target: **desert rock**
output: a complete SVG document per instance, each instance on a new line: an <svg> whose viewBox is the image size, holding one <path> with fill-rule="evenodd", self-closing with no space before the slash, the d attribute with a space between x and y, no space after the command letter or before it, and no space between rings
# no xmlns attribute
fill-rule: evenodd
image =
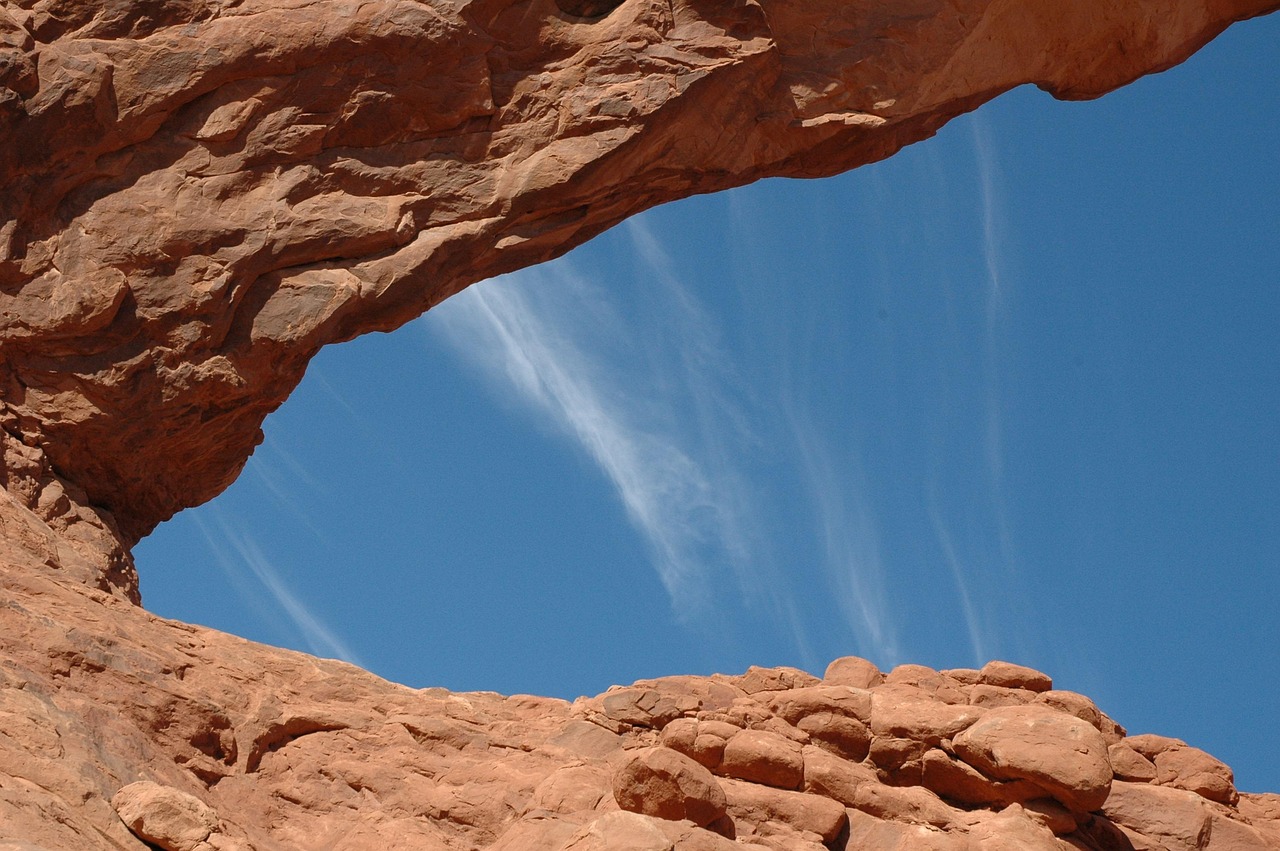
<svg viewBox="0 0 1280 851"><path fill-rule="evenodd" d="M1183 60L1232 22L1277 9L1276 0L1156 0L1104 5L970 1L900 5L823 0L717 3L688 0L331 0L5 0L0 3L0 626L0 846L5 851L279 850L301 848L540 851L544 849L911 848L1027 847L1280 848L1280 804L1267 796L1237 796L1227 767L1178 740L1125 734L1085 698L1052 692L1049 676L1008 662L949 672L908 664L887 673L853 656L831 663L822 678L790 667L645 681L576 702L403 687L349 666L158 618L144 611L129 549L157 523L224 490L261 439L261 421L285 399L321 346L401 325L474 282L559 255L633 214L669 200L778 175L821 177L886 157L1000 93L1031 82L1061 98L1090 98Z"/></svg>
<svg viewBox="0 0 1280 851"><path fill-rule="evenodd" d="M1074 812L1088 812L1098 808L1107 798L1113 771L1108 759L1107 743L1095 728L1078 718L1040 706L1001 707L990 711L955 739L954 748L959 757L990 776L1008 780L1026 780L1039 786Z"/></svg>
<svg viewBox="0 0 1280 851"><path fill-rule="evenodd" d="M734 735L727 743L718 771L728 777L755 782L783 789L795 789L799 787L803 778L803 762L801 746L780 734L758 730L743 730Z"/></svg>
<svg viewBox="0 0 1280 851"><path fill-rule="evenodd" d="M675 821L688 820L702 828L724 817L726 804L724 791L706 768L687 757L668 748L658 747L644 749L633 754L627 764L613 778L614 795L621 809Z"/></svg>
<svg viewBox="0 0 1280 851"><path fill-rule="evenodd" d="M555 257L634 213L681 196L737 186L771 175L819 176L881 159L1004 91L1031 82L1062 98L1090 98L1185 58L1230 23L1275 9L1275 0L1237 0L1211 4L1149 0L1097 9L1050 3L1013 6L981 0L898 9L826 0L733 4L639 0L599 5L597 18L568 15L551 0L341 2L97 0L51 5L9 2L0 7L0 183L0 398L10 523L44 553L36 561L136 600L129 546L174 512L208 500L230 484L261 437L260 423L287 396L321 346L401 325L475 281ZM60 543L41 542L41 527L54 528Z"/></svg>
<svg viewBox="0 0 1280 851"><path fill-rule="evenodd" d="M220 823L216 813L196 797L149 781L139 781L120 789L112 799L112 805L130 830L141 839L169 851L212 851L211 835L218 831Z"/></svg>
<svg viewBox="0 0 1280 851"><path fill-rule="evenodd" d="M0 607L0 645L4 660L0 697L7 734L0 736L0 841L50 849L140 849L139 840L117 811L133 824L126 801L174 799L196 838L216 848L267 851L341 843L343 848L501 849L505 851L558 851L571 841L589 849L623 841L715 851L742 844L791 849L833 847L845 831L892 848L961 848L999 836L1044 838L1046 832L1085 848L1108 847L1093 836L1128 836L1136 847L1200 848L1210 835L1246 848L1280 848L1280 807L1271 796L1241 796L1233 807L1181 788L1113 779L1101 812L1081 813L1092 801L1056 809L1042 800L1079 769L1074 756L1035 750L1039 774L1032 780L1004 780L991 764L969 765L922 741L920 779L888 774L869 758L857 760L771 732L738 728L693 701L661 731L639 726L612 731L598 708L606 695L577 702L404 688L347 665L262 646L210 630L159 619L112 594L12 568L3 573L4 592L23 605ZM700 764L656 743L668 736L685 741L692 731L738 738L754 753L777 747L790 767L797 747L803 779L788 790L748 779L716 778ZM809 681L779 672L799 684L794 702L783 688L734 698L740 716L788 724L769 707L803 704ZM679 705L694 685L706 696L738 679L720 675L633 686ZM960 741L1001 713L1032 710L1069 730L1098 731L1072 714L1040 705L990 710L956 739ZM940 781L932 766L941 759L953 772ZM893 694L902 687L884 683L869 690ZM149 783L134 787L139 767L145 767Z"/></svg>

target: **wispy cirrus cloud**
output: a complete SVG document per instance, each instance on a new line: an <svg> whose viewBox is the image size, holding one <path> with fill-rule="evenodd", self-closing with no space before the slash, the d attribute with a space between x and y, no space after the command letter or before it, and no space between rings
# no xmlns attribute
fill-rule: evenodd
<svg viewBox="0 0 1280 851"><path fill-rule="evenodd" d="M997 524L1001 560L1007 571L1014 572L1016 568L1013 540L1004 493L1005 468L1004 423L1002 413L1002 385L1000 371L1002 325L1008 315L1009 285L1007 278L1004 244L1005 223L1001 200L999 156L984 117L976 113L970 120L978 186L979 213L982 232L982 251L986 272L985 331L983 352L985 405L984 448L991 489L994 517Z"/></svg>
<svg viewBox="0 0 1280 851"><path fill-rule="evenodd" d="M835 644L824 608L833 604L864 654L895 661L901 654L883 586L885 571L867 483L808 417L807 379L776 370L766 382L743 380L716 318L709 315L681 277L680 268L641 218L623 224L629 278L600 284L587 279L570 259L474 286L433 311L422 324L480 371L494 390L577 443L613 485L630 522L648 544L653 563L679 615L732 614L742 606L765 613L806 659L815 655L815 639ZM776 280L739 280L744 302L768 307ZM798 541L780 518L793 515L795 494L810 508L798 519L809 538ZM736 603L720 599L725 588L737 588ZM819 590L814 579L830 583L831 594ZM771 328L771 317L752 318Z"/></svg>
<svg viewBox="0 0 1280 851"><path fill-rule="evenodd" d="M719 444L724 440L739 440L746 427L730 406L718 403L714 383L727 364L699 307L672 276L656 243L640 225L630 224L635 246L652 280L664 288L665 332L660 340L644 337L646 331L620 319L615 302L565 261L476 285L432 312L430 331L440 333L496 387L513 390L524 407L578 443L613 485L631 523L650 547L653 563L677 610L686 614L705 604L712 588L711 575L728 568L745 580L751 571L747 499L729 461L734 451Z"/></svg>
<svg viewBox="0 0 1280 851"><path fill-rule="evenodd" d="M838 457L820 430L799 415L802 407L794 403L784 406L803 475L803 484L815 513L815 522L824 572L836 589L835 602L863 650L886 665L901 661L902 653L884 586L886 572L875 516L868 496L869 488L865 477L846 453Z"/></svg>
<svg viewBox="0 0 1280 851"><path fill-rule="evenodd" d="M200 514L194 514L193 518L220 567L245 599L254 603L268 619L273 619L268 607L260 604L260 591L265 590L276 607L276 614L283 612L291 626L311 652L318 656L335 658L363 667L363 663L350 646L301 600L294 593L279 571L254 540L239 533L216 508L210 521Z"/></svg>
<svg viewBox="0 0 1280 851"><path fill-rule="evenodd" d="M1029 616L1031 598L1024 585L1012 523L1008 495L1004 404L1016 286L1016 251L1010 251L1011 237L999 147L992 135L987 117L980 112L968 116L977 188L977 214L981 230L981 253L985 270L981 359L982 367L982 446L988 521L994 529L985 538L992 543L982 557L986 564L984 572L988 586L983 597L997 602L1005 634L995 648L996 637L982 635L973 604L940 513L933 506L932 517L964 599L964 612L979 660L989 652L1004 652L1005 644L1012 651L1028 657L1038 644L1038 623ZM1010 622L1021 623L1018 630L1007 629Z"/></svg>

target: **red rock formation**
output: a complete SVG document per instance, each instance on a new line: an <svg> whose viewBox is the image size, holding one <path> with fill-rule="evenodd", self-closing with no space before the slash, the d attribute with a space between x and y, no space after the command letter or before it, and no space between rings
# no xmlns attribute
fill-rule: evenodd
<svg viewBox="0 0 1280 851"><path fill-rule="evenodd" d="M999 0L919 0L904 5L844 0L593 0L585 5L547 0L7 0L0 8L0 392L7 489L46 524L71 528L80 547L62 566L102 587L136 594L126 550L158 522L214 496L233 480L261 436L259 425L293 388L319 347L369 331L394 328L474 281L553 257L639 210L674 198L732 187L769 175L822 176L887 156L1003 91L1030 82L1067 99L1092 97L1182 60L1231 22L1275 9L1277 0L1163 0L1102 4Z"/></svg>
<svg viewBox="0 0 1280 851"><path fill-rule="evenodd" d="M261 420L287 396L320 346L403 323L476 280L556 256L629 215L664 201L778 174L819 177L887 156L1010 87L1031 82L1063 98L1088 98L1180 61L1232 22L1277 8L1276 0L1140 0L1106 5L1016 0L732 0L1 0L0 22L0 458L0 851L139 849L437 848L441 849L996 848L1280 848L1280 797L1239 795L1224 764L1176 739L1126 735L1084 696L1054 691L1045 675L1005 663L950 673L907 665L884 676L865 660L839 660L823 680L789 669L643 683L580 702L404 688L350 667L155 618L141 609L128 547L175 511L208 500L232 480L259 439Z"/></svg>
<svg viewBox="0 0 1280 851"><path fill-rule="evenodd" d="M974 671L930 672L911 666L912 686L897 672L866 688L839 684L852 661L836 661L825 680L792 669L752 670L742 676L673 677L639 683L579 701L406 689L342 663L321 660L159 618L106 593L30 571L7 570L0 622L0 849L142 849L138 836L158 847L191 851L396 848L531 851L591 848L822 851L826 849L1072 848L1280 849L1280 795L1239 795L1225 766L1177 740L1127 734L1082 695L1010 688L1007 705L988 709ZM810 718L846 718L871 735L860 759L844 742L810 732ZM1137 757L1161 769L1140 780L1125 767Z"/></svg>

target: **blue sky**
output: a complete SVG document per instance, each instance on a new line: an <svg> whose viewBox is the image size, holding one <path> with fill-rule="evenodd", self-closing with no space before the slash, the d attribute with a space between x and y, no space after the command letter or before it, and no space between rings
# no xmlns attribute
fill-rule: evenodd
<svg viewBox="0 0 1280 851"><path fill-rule="evenodd" d="M408 685L578 696L644 677L787 664L819 672L838 655L956 668L999 657L1045 669L1061 687L1084 692L1131 731L1176 735L1230 762L1245 790L1280 791L1280 741L1273 726L1280 690L1280 240L1280 15L1237 25L1184 65L1091 103L1060 103L1029 87L1008 94L886 162L823 181L776 180L662 207L625 223L557 262L475 286L393 335L371 335L320 353L299 390L265 425L267 439L226 494L165 524L137 548L146 606L161 614L356 663Z"/></svg>

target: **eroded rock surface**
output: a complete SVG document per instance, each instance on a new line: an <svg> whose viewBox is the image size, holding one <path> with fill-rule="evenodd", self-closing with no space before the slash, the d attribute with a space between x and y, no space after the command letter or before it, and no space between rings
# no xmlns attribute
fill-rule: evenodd
<svg viewBox="0 0 1280 851"><path fill-rule="evenodd" d="M1183 59L1232 22L1275 9L1277 0L1143 0L1107 4L1028 0L732 0L2 0L0 9L0 351L5 487L27 511L77 543L45 560L99 587L137 597L127 548L174 512L210 499L232 481L261 437L260 423L289 393L320 346L395 327L477 280L551 258L638 211L675 198L737 186L768 175L824 176L884 157L1013 86L1031 82L1063 98L1090 98Z"/></svg>
<svg viewBox="0 0 1280 851"><path fill-rule="evenodd" d="M159 618L106 593L32 571L5 569L0 631L0 848L100 851L152 847L190 851L284 851L290 849L696 849L758 848L779 851L1038 848L1280 849L1280 795L1241 795L1211 757L1174 739L1129 735L1082 695L1072 711L1042 701L1047 692L1022 691L1017 704L990 709L978 705L986 688L963 672L908 670L918 685L903 685L897 672L865 688L840 684L853 662L837 660L828 680L790 669L755 669L738 676L668 677L569 702L546 698L405 688L342 663L326 661ZM811 733L811 718L846 718L873 733L861 759L845 745ZM1149 754L1168 768L1140 782L1112 772L1110 753ZM913 716L958 719L943 725L901 725L899 706L908 700Z"/></svg>
<svg viewBox="0 0 1280 851"><path fill-rule="evenodd" d="M1178 739L1127 735L1085 696L1054 690L1046 675L1004 662L944 673L913 665L882 673L866 660L839 659L823 677L784 668L643 682L580 701L408 689L348 666L157 618L141 609L129 548L161 520L210 498L232 481L259 439L261 420L287 396L320 346L401 324L476 280L553 257L628 216L664 201L775 175L822 176L887 156L1003 91L1030 82L1064 98L1088 98L1180 61L1232 22L1276 9L1276 0L1140 0L1106 5L1014 0L470 0L0 0L0 655L0 851L379 849L779 849L1280 849L1280 796L1239 794L1228 766Z"/></svg>

